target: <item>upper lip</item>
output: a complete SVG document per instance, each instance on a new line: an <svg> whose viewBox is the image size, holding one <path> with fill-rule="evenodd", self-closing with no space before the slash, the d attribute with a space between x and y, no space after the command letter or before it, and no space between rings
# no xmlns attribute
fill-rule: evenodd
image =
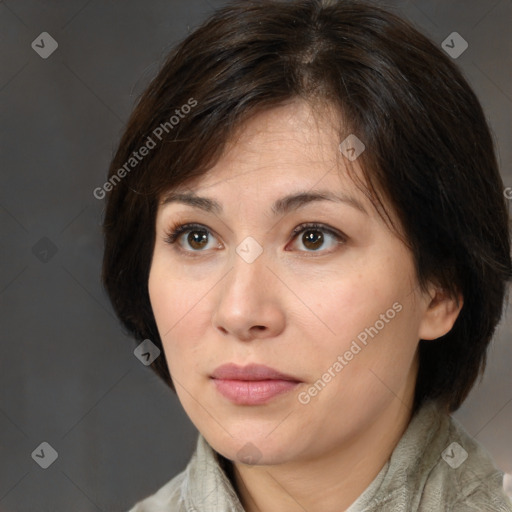
<svg viewBox="0 0 512 512"><path fill-rule="evenodd" d="M258 364L251 364L244 366L239 366L233 363L229 363L220 366L212 373L211 377L215 379L240 380L247 381L274 380L283 380L299 382L299 380L292 376L285 374L267 366Z"/></svg>

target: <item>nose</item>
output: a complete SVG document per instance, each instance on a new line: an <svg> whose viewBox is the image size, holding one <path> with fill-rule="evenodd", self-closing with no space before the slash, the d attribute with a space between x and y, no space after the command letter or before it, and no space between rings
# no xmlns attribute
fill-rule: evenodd
<svg viewBox="0 0 512 512"><path fill-rule="evenodd" d="M267 261L263 254L250 264L237 254L234 257L234 264L218 289L212 320L213 326L225 336L229 335L243 341L275 337L281 333L285 326L286 317L283 305L282 284L272 271L267 266Z"/></svg>

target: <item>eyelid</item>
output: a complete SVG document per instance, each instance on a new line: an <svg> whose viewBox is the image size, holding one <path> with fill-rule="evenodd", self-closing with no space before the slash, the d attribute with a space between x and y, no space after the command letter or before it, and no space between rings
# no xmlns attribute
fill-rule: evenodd
<svg viewBox="0 0 512 512"><path fill-rule="evenodd" d="M185 233L195 230L201 231L205 231L209 234L211 234L216 238L218 238L215 232L203 224L192 222L190 223L176 223L165 233L164 242L172 245L175 249L175 250L188 257L197 257L203 255L202 253L207 254L207 251L197 251L187 250L180 247L178 242L180 237Z"/></svg>
<svg viewBox="0 0 512 512"><path fill-rule="evenodd" d="M322 223L318 222L307 222L299 225L292 231L292 239L296 237L300 233L309 229L314 230L322 231L328 233L336 238L340 239L341 241L346 242L348 238L341 232Z"/></svg>
<svg viewBox="0 0 512 512"><path fill-rule="evenodd" d="M329 234L336 240L336 246L344 245L348 242L348 238L344 233L321 222L305 222L297 226L292 232L290 243L295 241L298 235L309 230L317 230ZM305 250L297 251L304 257L316 257L327 256L337 251L337 247L328 250L310 251L303 251Z"/></svg>
<svg viewBox="0 0 512 512"><path fill-rule="evenodd" d="M201 224L197 223L185 223L181 224L177 223L170 228L165 234L165 241L171 244L175 243L179 236L186 232L191 231L195 229L200 230L207 231L210 233L214 233L211 229Z"/></svg>

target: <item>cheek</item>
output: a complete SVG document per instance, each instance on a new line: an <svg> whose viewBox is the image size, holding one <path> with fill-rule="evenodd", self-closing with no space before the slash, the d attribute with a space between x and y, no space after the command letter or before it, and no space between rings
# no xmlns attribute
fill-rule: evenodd
<svg viewBox="0 0 512 512"><path fill-rule="evenodd" d="M167 334L180 328L185 323L191 326L190 317L196 314L195 308L200 301L204 286L197 282L185 278L170 270L170 265L156 254L151 267L148 283L148 288L151 305L161 337L164 342Z"/></svg>
<svg viewBox="0 0 512 512"><path fill-rule="evenodd" d="M320 286L315 285L309 290L314 290L312 298L315 312L324 325L310 326L311 339L315 341L316 348L312 356L317 359L317 364L325 366L327 361L333 362L347 351L357 352L357 354L347 354L352 368L360 366L382 368L396 364L408 365L414 353L417 339L418 317L414 304L415 295L411 262L405 258L398 261L388 258L362 259L359 268L339 278L327 280ZM304 283L298 293L305 293L306 289Z"/></svg>
<svg viewBox="0 0 512 512"><path fill-rule="evenodd" d="M150 301L152 309L162 341L165 333L172 325L173 316L175 311L176 300L175 287L170 285L170 280L166 279L166 275L161 271L157 261L154 260L151 267L148 283L148 289Z"/></svg>
<svg viewBox="0 0 512 512"><path fill-rule="evenodd" d="M387 300L379 301L380 306L372 307L372 314L368 316L368 311L362 312L350 326L350 337L344 337L336 355L343 355L342 379L337 383L343 388L352 390L352 403L357 404L359 400L378 403L388 398L401 395L409 378L418 344L417 332L418 328L414 309L411 303L402 299L393 301L395 295Z"/></svg>
<svg viewBox="0 0 512 512"><path fill-rule="evenodd" d="M166 266L160 265L160 260L154 259L149 276L148 287L151 305L164 350L165 355L171 373L175 373L180 368L173 368L178 360L182 366L185 361L198 361L194 354L200 352L201 334L204 330L207 317L204 308L206 304L204 297L204 284L180 278L173 273L169 273Z"/></svg>
<svg viewBox="0 0 512 512"><path fill-rule="evenodd" d="M345 341L355 336L378 321L381 314L392 308L392 305L404 295L402 288L392 279L387 281L379 277L379 273L370 271L364 272L357 271L337 278L333 278L320 283L316 282L307 283L303 281L298 290L297 295L306 297L311 305L311 314L324 324L324 329L332 342L333 337Z"/></svg>
<svg viewBox="0 0 512 512"><path fill-rule="evenodd" d="M176 336L180 329L180 319L186 319L186 308L180 292L180 288L174 279L161 269L158 260L153 262L149 276L148 287L151 305L166 357L169 357L169 352L175 350L176 344L171 342ZM171 357L168 362L175 359Z"/></svg>

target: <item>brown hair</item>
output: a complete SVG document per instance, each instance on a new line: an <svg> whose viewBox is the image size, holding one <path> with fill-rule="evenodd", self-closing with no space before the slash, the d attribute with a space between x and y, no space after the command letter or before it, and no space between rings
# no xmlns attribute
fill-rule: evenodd
<svg viewBox="0 0 512 512"><path fill-rule="evenodd" d="M367 145L361 157L364 177L378 207L386 197L401 223L406 241L412 252L420 285L433 280L455 297L460 292L465 302L452 331L435 341L419 341L420 364L416 387L415 408L431 397L452 412L461 405L485 365L487 347L502 313L507 281L511 278L510 244L507 209L490 131L477 98L459 70L441 50L401 18L374 5L353 0L329 2L319 0L253 1L235 1L220 9L172 51L160 71L141 96L131 116L110 167L104 227L105 242L103 281L120 321L137 340L149 338L162 349L148 294L148 279L155 238L155 218L161 194L204 173L215 164L235 129L251 116L295 98L328 103L343 113L344 124ZM164 356L152 363L152 368L174 389Z"/></svg>

